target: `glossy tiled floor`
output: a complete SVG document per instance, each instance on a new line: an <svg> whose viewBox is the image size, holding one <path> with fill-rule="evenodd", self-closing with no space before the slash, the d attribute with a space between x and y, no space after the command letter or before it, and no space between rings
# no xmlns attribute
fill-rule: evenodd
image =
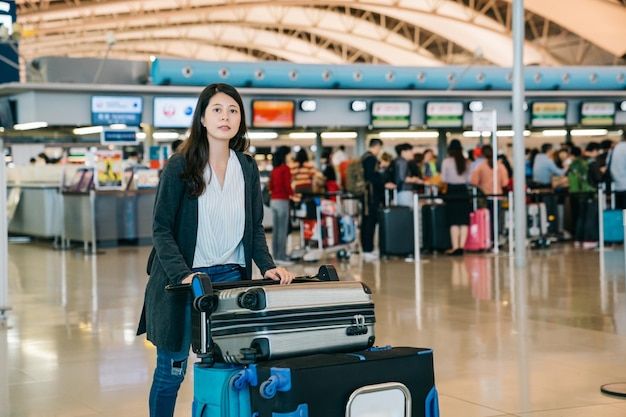
<svg viewBox="0 0 626 417"><path fill-rule="evenodd" d="M626 380L626 300L623 247L605 251L575 249L561 243L547 250L529 252L527 268L512 269L509 256L469 255L462 257L424 256L418 265L395 259L363 263L358 254L337 266L342 279L363 281L373 288L377 314L377 344L408 345L433 348L442 417L473 417L504 416L549 417L626 416L626 399L606 396L600 393L600 385ZM142 302L148 247L124 247L109 249L94 257L80 252L52 250L50 243L11 244L9 248L9 297L11 309L6 328L0 330L0 417L61 416L65 417L102 416L130 417L147 415L147 399L155 353L152 346L134 333ZM177 416L191 416L192 385L189 377L180 393ZM314 273L318 264L299 264L292 268L297 274Z"/></svg>

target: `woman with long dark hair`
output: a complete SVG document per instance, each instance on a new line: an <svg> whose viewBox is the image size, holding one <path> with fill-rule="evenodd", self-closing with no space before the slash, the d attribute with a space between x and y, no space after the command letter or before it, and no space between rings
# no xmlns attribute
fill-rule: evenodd
<svg viewBox="0 0 626 417"><path fill-rule="evenodd" d="M165 292L166 285L190 283L197 272L207 273L213 282L231 281L252 278L252 261L256 264L263 277L290 284L294 276L283 268L276 267L268 249L262 223L263 209L258 166L254 159L245 153L248 143L243 103L237 89L227 84L211 84L201 92L193 117L189 137L169 160L162 172L156 194L153 215L153 248L148 260L147 270L149 275L138 334L147 333L147 339L156 346L157 360L149 400L150 417L173 416L177 394L185 375L191 339L191 294L187 292Z"/></svg>
<svg viewBox="0 0 626 417"><path fill-rule="evenodd" d="M452 247L446 253L453 256L462 255L464 246L468 235L469 217L471 209L467 184L469 183L470 169L470 164L463 154L462 146L459 140L453 138L448 147L448 157L442 161L441 172L441 179L443 183L447 184L445 212L447 221L449 227Z"/></svg>

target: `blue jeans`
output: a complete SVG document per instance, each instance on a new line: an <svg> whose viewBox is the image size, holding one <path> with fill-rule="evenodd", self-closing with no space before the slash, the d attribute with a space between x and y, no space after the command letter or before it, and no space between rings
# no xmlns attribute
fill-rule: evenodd
<svg viewBox="0 0 626 417"><path fill-rule="evenodd" d="M156 349L157 357L156 365L149 397L150 417L173 417L178 390L185 376L191 340L191 296L188 301L185 307L186 312L182 345L180 351L173 352L158 348ZM203 272L208 274L212 282L223 282L240 280L244 278L243 268L238 265L229 264L210 267L194 268L194 272Z"/></svg>

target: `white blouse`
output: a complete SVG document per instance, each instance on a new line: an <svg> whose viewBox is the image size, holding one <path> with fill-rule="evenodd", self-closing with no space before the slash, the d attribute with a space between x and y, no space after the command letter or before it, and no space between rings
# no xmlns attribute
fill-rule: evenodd
<svg viewBox="0 0 626 417"><path fill-rule="evenodd" d="M203 175L207 184L205 191L198 199L198 220L197 239L193 263L193 268L229 264L238 264L245 267L245 261L243 245L243 238L245 223L245 182L242 168L234 151L230 149L230 155L222 188L215 173L208 164Z"/></svg>

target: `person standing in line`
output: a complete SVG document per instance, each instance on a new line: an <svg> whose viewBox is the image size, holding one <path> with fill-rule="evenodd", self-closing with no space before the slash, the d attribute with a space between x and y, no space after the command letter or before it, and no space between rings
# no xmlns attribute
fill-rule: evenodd
<svg viewBox="0 0 626 417"><path fill-rule="evenodd" d="M397 205L413 207L413 193L417 184L423 184L424 182L420 177L421 173L414 162L414 156L413 147L408 143L404 143L396 146L396 152L398 156L394 162L395 166L395 176L394 181L397 187Z"/></svg>
<svg viewBox="0 0 626 417"><path fill-rule="evenodd" d="M423 179L428 180L438 174L435 155L432 149L426 149L423 153L422 169Z"/></svg>
<svg viewBox="0 0 626 417"><path fill-rule="evenodd" d="M342 162L349 160L349 157L345 151L345 145L339 145L338 150L332 153L332 157L330 163L337 169Z"/></svg>
<svg viewBox="0 0 626 417"><path fill-rule="evenodd" d="M290 147L285 146L281 146L275 152L272 159L273 168L271 172L269 184L269 190L271 194L270 206L272 211L272 253L277 265L285 266L295 264L289 258L286 253L287 239L289 232L290 210L290 200L294 197L294 193L291 183L291 173L288 165L292 160Z"/></svg>
<svg viewBox="0 0 626 417"><path fill-rule="evenodd" d="M599 230L597 188L598 184L602 182L603 174L598 164L596 159L600 151L600 145L595 142L589 142L585 149L585 154L575 158L570 166L568 174L571 192L570 197L578 205L575 216L573 218L575 227L574 236L574 246L589 249L597 247L599 238ZM573 150L572 154L575 155L579 151Z"/></svg>
<svg viewBox="0 0 626 417"><path fill-rule="evenodd" d="M392 189L396 186L391 182L385 182L383 175L379 171L378 162L377 158L382 149L383 143L379 138L373 138L369 140L368 149L361 158L361 162L363 166L363 174L366 185L366 192L362 200L361 241L363 260L371 261L379 258L379 252L374 250L374 239L376 226L378 222L378 210L384 200L384 188Z"/></svg>
<svg viewBox="0 0 626 417"><path fill-rule="evenodd" d="M470 184L477 187L486 195L491 195L496 194L500 195L504 194L505 190L509 183L509 179L508 172L505 166L498 159L497 172L497 182L494 190L493 171L493 147L485 144L482 148L482 154L483 160L472 172L470 178ZM502 212L501 207L502 197L487 197L487 207L489 210L492 224L494 224L494 205L497 204L499 214ZM491 238L494 242L494 228L491 226Z"/></svg>
<svg viewBox="0 0 626 417"><path fill-rule="evenodd" d="M471 204L469 198L469 193L467 185L470 178L470 162L464 157L461 142L457 139L453 139L448 146L448 157L442 161L441 170L441 181L447 185L445 211L447 222L449 226L452 248L446 251L446 254L452 256L458 256L463 254L463 250L468 233L469 220L471 209Z"/></svg>
<svg viewBox="0 0 626 417"><path fill-rule="evenodd" d="M553 158L554 151L552 144L546 143L541 146L541 153L537 154L534 160L532 169L533 173L533 181L530 188L537 189L543 189L552 190L552 176L563 176L567 171L568 166L564 166L563 168L559 168L556 164Z"/></svg>
<svg viewBox="0 0 626 417"><path fill-rule="evenodd" d="M289 284L295 276L283 268L276 267L268 249L262 221L263 211L259 172L255 159L244 153L249 145L242 100L236 89L228 84L211 84L201 92L194 114L189 137L164 167L157 189L153 214L153 247L146 265L149 277L146 287L143 309L137 332L138 336L147 333L147 339L156 346L156 365L149 397L150 417L173 417L178 390L185 376L191 340L191 292L166 292L166 285L190 283L197 272L207 273L213 282L233 281L252 278L252 261L256 264L263 277Z"/></svg>
<svg viewBox="0 0 626 417"><path fill-rule="evenodd" d="M297 151L294 161L290 165L292 180L292 186L296 194L304 195L316 193L323 182L323 177L320 171L316 167L313 161L310 160L307 152L303 147Z"/></svg>
<svg viewBox="0 0 626 417"><path fill-rule="evenodd" d="M607 166L610 171L610 179L615 185L616 209L626 209L626 129L623 130L622 136L622 140L613 147L607 158Z"/></svg>

